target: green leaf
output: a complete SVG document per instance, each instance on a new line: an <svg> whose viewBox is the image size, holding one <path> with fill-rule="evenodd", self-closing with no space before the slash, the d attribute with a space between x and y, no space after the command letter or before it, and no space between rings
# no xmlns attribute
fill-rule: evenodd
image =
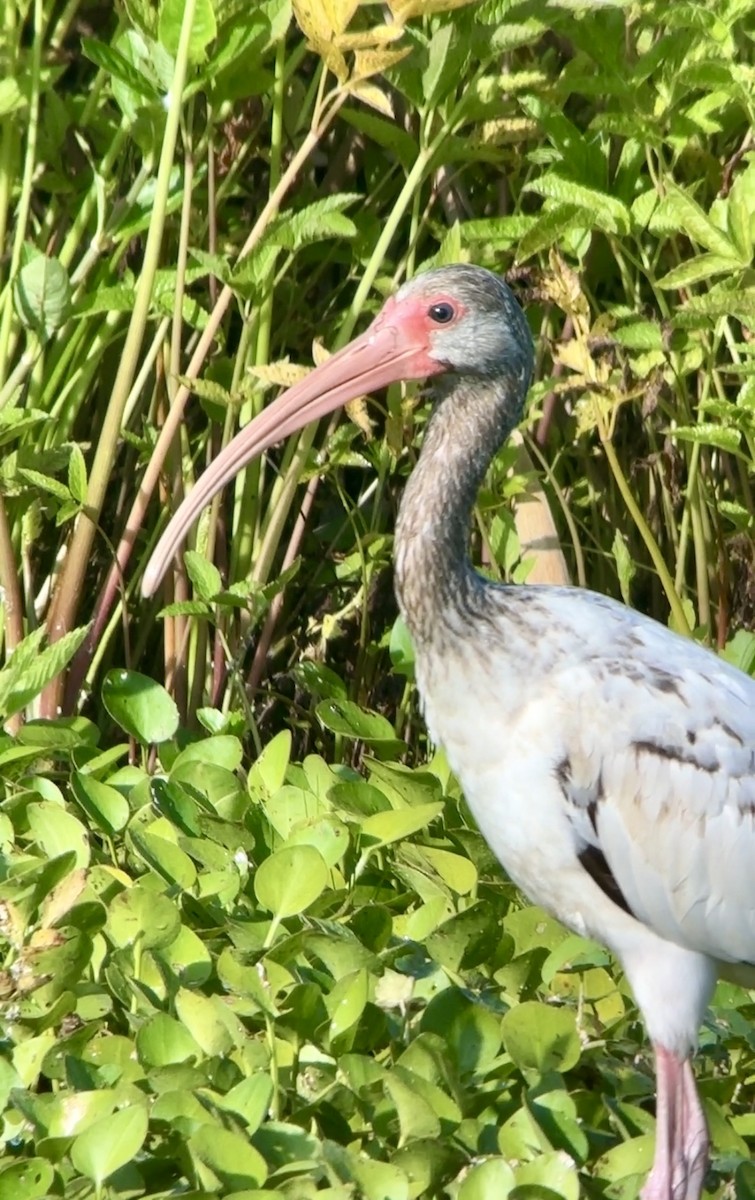
<svg viewBox="0 0 755 1200"><path fill-rule="evenodd" d="M458 1193L457 1200L488 1200L495 1195L496 1200L505 1200L515 1185L514 1170L504 1158L490 1158L473 1166L464 1178Z"/></svg>
<svg viewBox="0 0 755 1200"><path fill-rule="evenodd" d="M316 713L322 725L333 732L344 736L361 740L371 746L382 747L391 754L397 754L405 744L396 738L393 728L388 720L380 714L367 712L351 701L332 698L321 701L317 706Z"/></svg>
<svg viewBox="0 0 755 1200"><path fill-rule="evenodd" d="M574 1012L534 1001L526 1001L507 1011L503 1019L501 1029L505 1047L512 1059L521 1070L538 1072L543 1075L549 1071L566 1071L575 1066L581 1056L581 1048Z"/></svg>
<svg viewBox="0 0 755 1200"><path fill-rule="evenodd" d="M0 81L0 118L10 115L26 107L28 102L15 79L7 76Z"/></svg>
<svg viewBox="0 0 755 1200"><path fill-rule="evenodd" d="M750 165L744 173L736 177L727 200L727 226L733 242L736 247L742 264L750 263L753 256L753 217L755 217L755 172Z"/></svg>
<svg viewBox="0 0 755 1200"><path fill-rule="evenodd" d="M114 98L128 121L135 122L143 116L145 107L144 84L150 85L153 91L155 108L171 87L175 72L174 59L155 38L157 32L149 21L149 30L141 32L136 28L128 28L116 38L113 47L141 77L141 84L135 89L132 78L126 78L120 70L114 73L111 86ZM132 11L136 0L131 0Z"/></svg>
<svg viewBox="0 0 755 1200"><path fill-rule="evenodd" d="M598 1159L594 1168L595 1177L610 1183L628 1180L636 1180L638 1184L646 1176L652 1165L655 1139L651 1134L626 1140L609 1150Z"/></svg>
<svg viewBox="0 0 755 1200"><path fill-rule="evenodd" d="M118 790L90 776L76 772L71 777L71 787L74 796L89 817L111 837L123 829L127 823L130 813L128 802Z"/></svg>
<svg viewBox="0 0 755 1200"><path fill-rule="evenodd" d="M399 1146L418 1139L435 1139L441 1135L441 1122L430 1104L420 1092L422 1081L411 1082L411 1073L407 1071L402 1074L398 1072L387 1072L384 1082L385 1089L395 1106L399 1120L400 1134Z"/></svg>
<svg viewBox="0 0 755 1200"><path fill-rule="evenodd" d="M409 169L417 157L419 149L413 137L394 120L390 121L374 113L344 105L340 115L342 120L364 134L377 145L391 151L405 168Z"/></svg>
<svg viewBox="0 0 755 1200"><path fill-rule="evenodd" d="M130 830L130 838L134 847L147 864L169 883L185 890L191 889L196 882L197 873L191 858L172 841L134 825Z"/></svg>
<svg viewBox="0 0 755 1200"><path fill-rule="evenodd" d="M155 102L159 100L159 92L151 80L143 74L115 47L88 37L81 37L81 49L86 57L147 102ZM96 296L103 289L97 289Z"/></svg>
<svg viewBox="0 0 755 1200"><path fill-rule="evenodd" d="M744 672L751 675L755 670L755 633L742 629L736 632L734 636L727 644L722 653L723 657Z"/></svg>
<svg viewBox="0 0 755 1200"><path fill-rule="evenodd" d="M184 555L184 560L188 574L200 599L208 602L222 590L222 579L219 571L205 556L195 551L187 550Z"/></svg>
<svg viewBox="0 0 755 1200"><path fill-rule="evenodd" d="M718 254L709 253L695 256L670 271L657 281L659 287L666 289L678 289L687 287L716 275L723 274L730 276L736 273L742 269L742 264L735 258Z"/></svg>
<svg viewBox="0 0 755 1200"><path fill-rule="evenodd" d="M248 1134L253 1134L261 1125L269 1111L274 1091L272 1080L269 1075L260 1073L239 1083L223 1096L216 1101L224 1110L232 1112L243 1120ZM263 1155L268 1162L271 1155L265 1153L263 1148ZM307 1136L302 1130L297 1128L298 1133L303 1137Z"/></svg>
<svg viewBox="0 0 755 1200"><path fill-rule="evenodd" d="M231 734L216 734L201 739L186 746L175 758L171 767L171 777L181 779L184 771L194 765L221 767L227 772L233 772L241 765L244 753L241 741Z"/></svg>
<svg viewBox="0 0 755 1200"><path fill-rule="evenodd" d="M521 1188L525 1196L531 1188L533 1195L557 1196L567 1200L579 1200L580 1191L579 1180L575 1165L568 1154L561 1152L541 1154L534 1161L520 1164L515 1171L517 1190Z"/></svg>
<svg viewBox="0 0 755 1200"><path fill-rule="evenodd" d="M289 1167L296 1166L299 1172L307 1169L311 1171L323 1160L323 1145L319 1139L298 1126L279 1121L267 1121L253 1137L253 1144L262 1154L268 1164L277 1171Z"/></svg>
<svg viewBox="0 0 755 1200"><path fill-rule="evenodd" d="M156 1013L143 1024L136 1034L136 1049L140 1062L147 1067L163 1067L201 1058L201 1049L189 1031L177 1020L165 1013Z"/></svg>
<svg viewBox="0 0 755 1200"><path fill-rule="evenodd" d="M477 884L478 880L477 871L473 863L469 859L440 848L430 847L422 847L419 852L423 858L427 860L451 890L459 895L467 895Z"/></svg>
<svg viewBox="0 0 755 1200"><path fill-rule="evenodd" d="M443 812L444 805L441 801L436 803L422 804L412 808L379 812L367 817L361 824L362 837L371 845L387 845L406 837L425 828Z"/></svg>
<svg viewBox="0 0 755 1200"><path fill-rule="evenodd" d="M98 289L77 299L74 309L73 316L95 315L99 313L126 312L132 312L135 304L135 288L122 285L117 285Z"/></svg>
<svg viewBox="0 0 755 1200"><path fill-rule="evenodd" d="M259 790L273 796L283 785L290 758L292 740L290 730L280 730L262 751L250 770L248 783L250 794Z"/></svg>
<svg viewBox="0 0 755 1200"><path fill-rule="evenodd" d="M319 898L328 883L328 867L320 854L314 847L307 845L284 847L271 855L260 864L254 878L254 890L259 903L273 914L277 921L304 911Z"/></svg>
<svg viewBox="0 0 755 1200"><path fill-rule="evenodd" d="M87 831L80 821L70 812L53 802L44 801L27 805L27 815L30 831L34 839L48 857L54 859L69 852L74 852L76 867L87 867L90 860L90 847Z"/></svg>
<svg viewBox="0 0 755 1200"><path fill-rule="evenodd" d="M57 259L35 252L33 256L20 271L14 286L14 296L16 311L26 327L32 329L42 342L46 342L64 323L69 313L71 300L71 290L67 271Z"/></svg>
<svg viewBox="0 0 755 1200"><path fill-rule="evenodd" d="M628 549L626 541L622 533L616 528L614 535L612 550L617 569L617 573L623 601L629 606L631 602L631 583L636 572L636 568Z"/></svg>
<svg viewBox="0 0 755 1200"><path fill-rule="evenodd" d="M450 22L437 27L428 45L428 63L422 75L422 88L428 106L435 108L456 85L458 79L462 74L468 51L464 39L460 38L454 25Z"/></svg>
<svg viewBox="0 0 755 1200"><path fill-rule="evenodd" d="M735 453L739 450L741 442L741 430L708 422L702 422L695 426L677 426L672 432L674 437L681 440L704 445L715 446L728 452Z"/></svg>
<svg viewBox="0 0 755 1200"><path fill-rule="evenodd" d="M70 493L77 502L82 504L86 501L87 489L87 473L85 460L81 449L77 443L72 443L68 469L68 485Z"/></svg>
<svg viewBox="0 0 755 1200"><path fill-rule="evenodd" d="M361 1017L369 997L369 976L367 971L362 968L338 980L326 998L326 1006L331 1018L329 1032L331 1041L354 1026Z"/></svg>
<svg viewBox="0 0 755 1200"><path fill-rule="evenodd" d="M469 968L484 962L494 951L498 936L498 925L494 913L486 902L478 902L447 920L435 931L426 938L427 951L439 964L454 973L463 968Z"/></svg>
<svg viewBox="0 0 755 1200"><path fill-rule="evenodd" d="M117 947L127 947L139 942L146 948L159 949L172 943L178 935L181 924L180 917L174 905L168 898L141 885L137 884L115 895L109 906L107 926L107 932Z"/></svg>
<svg viewBox="0 0 755 1200"><path fill-rule="evenodd" d="M211 0L195 0L195 4L189 43L188 59L190 63L199 63L205 60L207 47L217 35L217 25ZM185 8L185 0L162 0L158 25L160 43L175 57L178 49Z"/></svg>
<svg viewBox="0 0 755 1200"><path fill-rule="evenodd" d="M726 234L713 223L698 203L683 190L672 185L653 212L648 225L653 233L680 233L696 242L715 255L730 259L737 259L736 248Z"/></svg>
<svg viewBox="0 0 755 1200"><path fill-rule="evenodd" d="M204 1052L211 1056L223 1056L230 1053L234 1045L234 1038L228 1024L224 1019L223 1006L218 997L209 997L185 988L180 988L175 998L176 1012L185 1027Z"/></svg>
<svg viewBox="0 0 755 1200"><path fill-rule="evenodd" d="M525 185L526 190L534 191L543 197L580 208L588 227L600 229L606 232L623 236L629 232L631 222L629 210L624 203L615 197L564 177L554 169Z"/></svg>
<svg viewBox="0 0 755 1200"><path fill-rule="evenodd" d="M25 467L19 467L18 476L43 492L48 494L63 502L69 501L71 497L70 489L58 480L33 469Z"/></svg>
<svg viewBox="0 0 755 1200"><path fill-rule="evenodd" d="M0 672L0 713L4 718L20 711L46 687L69 663L87 636L88 628L84 627L71 631L40 652L39 647L44 635L44 628L29 635L17 646L6 666Z"/></svg>
<svg viewBox="0 0 755 1200"><path fill-rule="evenodd" d="M0 1170L0 1200L37 1200L47 1195L53 1183L54 1176L53 1167L43 1158L32 1157L12 1164Z"/></svg>
<svg viewBox="0 0 755 1200"><path fill-rule="evenodd" d="M568 232L574 229L587 229L588 224L586 220L584 207L574 203L560 203L553 207L548 207L522 236L516 251L517 262L523 262L556 243Z"/></svg>
<svg viewBox="0 0 755 1200"><path fill-rule="evenodd" d="M394 622L390 632L389 651L393 668L397 672L410 678L414 679L415 661L415 654L413 642L405 623L399 615Z"/></svg>
<svg viewBox="0 0 755 1200"><path fill-rule="evenodd" d="M364 1200L408 1200L415 1195L410 1189L408 1177L392 1163L383 1162L368 1158L360 1158L353 1163L353 1177Z"/></svg>
<svg viewBox="0 0 755 1200"><path fill-rule="evenodd" d="M211 1169L229 1192L239 1192L243 1189L262 1187L267 1176L267 1167L265 1161L244 1136L213 1124L207 1124L190 1136L187 1142L188 1152L201 1163Z"/></svg>
<svg viewBox="0 0 755 1200"><path fill-rule="evenodd" d="M343 210L352 205L359 199L358 194L336 194L314 202L303 209L293 213L287 213L274 228L270 236L275 245L292 250L297 250L306 245L331 238L347 238L355 236L357 230L353 222L343 215Z"/></svg>
<svg viewBox="0 0 755 1200"><path fill-rule="evenodd" d="M147 1135L148 1121L146 1107L142 1105L134 1105L116 1111L106 1118L96 1122L74 1140L69 1154L76 1169L93 1181L98 1190L108 1177L135 1157L143 1144Z"/></svg>
<svg viewBox="0 0 755 1200"><path fill-rule="evenodd" d="M120 727L142 744L165 742L174 735L178 727L179 715L175 702L164 687L150 678L135 671L111 670L105 677L102 687L102 700L107 711Z"/></svg>

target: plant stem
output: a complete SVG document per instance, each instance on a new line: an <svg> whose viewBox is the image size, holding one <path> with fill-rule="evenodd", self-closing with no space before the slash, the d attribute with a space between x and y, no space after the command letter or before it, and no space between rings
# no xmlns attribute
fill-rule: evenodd
<svg viewBox="0 0 755 1200"><path fill-rule="evenodd" d="M13 320L13 284L20 267L22 250L26 236L32 197L33 179L36 163L36 151L39 128L39 118L43 24L43 0L34 0L34 27L31 54L31 73L28 118L28 129L20 196L15 216L15 228L10 267L3 308L0 318L0 390L3 385L7 375L10 358L10 345ZM5 21L5 33L12 36L15 26L15 3L11 0L6 6ZM3 160L4 175L11 164ZM12 180L6 179L4 187L12 186Z"/></svg>
<svg viewBox="0 0 755 1200"><path fill-rule="evenodd" d="M673 581L664 560L659 547L636 501L619 462L613 444L601 419L598 420L598 430L602 445L612 473L626 507L632 517L652 560L670 605L674 627L678 632L691 637L691 631Z"/></svg>
<svg viewBox="0 0 755 1200"><path fill-rule="evenodd" d="M67 691L67 709L74 704L78 684L85 675L97 638L106 624L122 577L125 573L138 532L143 522L145 513L163 467L167 451L183 416L183 411L190 392L187 384L182 384L178 389L152 454L136 499L133 504L117 550L116 557L97 602L91 628L72 665ZM268 200L241 251L239 261L254 249L278 211L304 164L330 127L346 97L346 92L337 91L319 123L310 130L286 169L275 192ZM225 285L220 295L185 372L188 381L197 378L234 294L231 285Z"/></svg>
<svg viewBox="0 0 755 1200"><path fill-rule="evenodd" d="M175 62L175 72L167 99L168 111L155 188L154 206L146 240L143 265L138 281L133 312L90 475L85 510L77 521L71 543L53 598L48 620L48 635L51 641L57 640L73 627L97 524L100 516L118 445L125 406L135 373L146 326L163 235L170 183L181 116L182 98L188 63L189 44L196 0L186 0ZM42 700L42 715L53 716L57 710L63 682L60 677L46 691Z"/></svg>

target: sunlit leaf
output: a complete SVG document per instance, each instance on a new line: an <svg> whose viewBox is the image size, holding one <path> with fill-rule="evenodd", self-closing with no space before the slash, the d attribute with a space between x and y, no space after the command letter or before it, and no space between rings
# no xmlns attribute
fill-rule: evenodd
<svg viewBox="0 0 755 1200"><path fill-rule="evenodd" d="M505 1014L502 1023L502 1035L506 1049L518 1066L524 1070L534 1070L545 1073L551 1070L563 1071L572 1068L579 1059L581 1051L579 1038L573 1013L534 1001L528 1001L517 1006Z"/></svg>
<svg viewBox="0 0 755 1200"><path fill-rule="evenodd" d="M188 46L188 61L194 63L205 61L207 47L217 34L217 25L211 0L194 0L193 16ZM158 26L160 40L170 54L175 55L178 49L185 7L184 0L162 0Z"/></svg>
<svg viewBox="0 0 755 1200"><path fill-rule="evenodd" d="M102 685L103 702L111 717L129 734L144 744L162 742L173 736L178 726L178 711L175 703L164 687L152 679L135 671L113 670L108 673Z"/></svg>
<svg viewBox="0 0 755 1200"><path fill-rule="evenodd" d="M93 1124L75 1139L71 1148L71 1158L76 1168L93 1181L99 1189L107 1178L123 1165L133 1159L141 1147L147 1135L148 1120L146 1105L134 1105L119 1110Z"/></svg>
<svg viewBox="0 0 755 1200"><path fill-rule="evenodd" d="M279 919L304 911L319 897L327 883L328 867L320 854L314 847L307 845L283 847L261 863L254 876L254 890L259 902Z"/></svg>
<svg viewBox="0 0 755 1200"><path fill-rule="evenodd" d="M41 341L47 341L63 323L68 315L71 299L71 290L67 271L58 259L35 253L22 268L14 284L14 299L17 312L24 324L35 332Z"/></svg>

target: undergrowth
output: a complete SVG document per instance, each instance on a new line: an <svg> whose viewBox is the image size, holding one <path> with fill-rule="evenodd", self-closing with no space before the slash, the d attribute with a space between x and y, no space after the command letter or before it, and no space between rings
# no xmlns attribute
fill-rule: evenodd
<svg viewBox="0 0 755 1200"><path fill-rule="evenodd" d="M649 1161L651 1080L634 1007L603 953L522 906L469 822L456 784L428 745L413 693L411 653L391 595L391 541L398 501L427 416L416 390L396 388L289 442L252 467L199 524L195 544L154 604L140 600L138 579L169 511L220 446L283 385L361 328L397 283L428 265L467 260L505 273L526 307L538 354L524 430L526 453L502 451L479 498L473 553L494 576L521 581L539 567L516 519L516 499L538 474L571 581L614 596L712 645L749 672L755 664L753 253L755 206L753 4L740 0L677 4L390 1L388 7L280 0L125 0L121 6L6 0L0 22L0 497L2 852L3 1025L1 1197L235 1195L485 1198L529 1185L577 1200L580 1170L591 1195L634 1196ZM752 1076L751 998L727 985L705 1036L702 1087L716 1151L711 1186L735 1173L738 1196L751 1196L753 1117L738 1087Z"/></svg>

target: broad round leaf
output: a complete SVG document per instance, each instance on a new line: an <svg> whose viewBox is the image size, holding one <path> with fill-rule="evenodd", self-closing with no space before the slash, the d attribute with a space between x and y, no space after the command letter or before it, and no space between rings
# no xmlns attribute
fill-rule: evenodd
<svg viewBox="0 0 755 1200"><path fill-rule="evenodd" d="M179 913L171 901L166 897L137 884L119 893L110 903L107 926L107 932L115 944L120 947L132 945L139 939L143 947L154 949L170 945L177 936L181 925Z"/></svg>
<svg viewBox="0 0 755 1200"><path fill-rule="evenodd" d="M0 1200L36 1200L47 1195L54 1179L53 1167L43 1158L31 1158L24 1161L19 1161L0 1170Z"/></svg>
<svg viewBox="0 0 755 1200"><path fill-rule="evenodd" d="M223 1019L222 1002L218 997L212 997L181 987L175 998L176 1014L207 1056L222 1056L230 1054L235 1043L228 1025Z"/></svg>
<svg viewBox="0 0 755 1200"><path fill-rule="evenodd" d="M510 1165L502 1158L491 1158L473 1167L463 1181L458 1193L458 1200L488 1200L492 1196L498 1200L505 1200L515 1185L514 1173Z"/></svg>
<svg viewBox="0 0 755 1200"><path fill-rule="evenodd" d="M179 714L175 703L165 688L147 676L134 671L112 670L105 677L102 687L102 700L107 711L119 726L143 745L165 742L175 734L179 723Z"/></svg>
<svg viewBox="0 0 755 1200"><path fill-rule="evenodd" d="M581 1050L574 1011L535 1001L526 1001L509 1010L502 1019L501 1032L506 1050L518 1067L523 1070L535 1070L542 1074L553 1070L561 1072L573 1068L580 1058Z"/></svg>
<svg viewBox="0 0 755 1200"><path fill-rule="evenodd" d="M434 819L442 813L444 806L442 802L432 802L405 809L392 809L369 816L361 824L362 836L371 844L386 845L399 840L427 827Z"/></svg>
<svg viewBox="0 0 755 1200"><path fill-rule="evenodd" d="M255 894L259 902L279 919L304 911L321 895L328 882L328 868L319 851L308 845L283 847L261 863L256 873L254 881Z"/></svg>
<svg viewBox="0 0 755 1200"><path fill-rule="evenodd" d="M191 31L189 39L188 56L190 62L195 63L204 61L206 57L206 47L217 35L217 25L211 0L197 0L194 11ZM164 0L160 7L159 30L160 42L174 57L178 50L182 23L184 18L185 0Z"/></svg>
<svg viewBox="0 0 755 1200"><path fill-rule="evenodd" d="M196 880L196 869L190 857L172 841L142 829L135 825L130 830L131 840L135 849L148 865L152 868L170 884L174 884L184 890L191 888Z"/></svg>
<svg viewBox="0 0 755 1200"><path fill-rule="evenodd" d="M326 998L326 1007L331 1016L329 1033L331 1040L352 1027L360 1018L369 998L369 977L366 970L360 969L338 980Z"/></svg>
<svg viewBox="0 0 755 1200"><path fill-rule="evenodd" d="M568 1154L560 1150L540 1155L532 1161L520 1164L515 1170L517 1189L532 1190L534 1194L559 1196L566 1200L579 1200L580 1191L578 1174L574 1163Z"/></svg>
<svg viewBox="0 0 755 1200"><path fill-rule="evenodd" d="M267 1163L276 1170L295 1164L299 1166L316 1164L323 1158L322 1144L319 1139L298 1126L278 1121L268 1121L258 1129L253 1138L254 1145L263 1155Z"/></svg>
<svg viewBox="0 0 755 1200"><path fill-rule="evenodd" d="M98 1189L109 1176L134 1158L146 1138L148 1124L147 1109L141 1105L134 1105L117 1111L109 1116L94 1123L73 1142L70 1153L75 1167L83 1174L93 1181Z"/></svg>
<svg viewBox="0 0 755 1200"><path fill-rule="evenodd" d="M228 1190L235 1192L243 1189L262 1185L267 1177L267 1167L265 1161L244 1136L218 1126L206 1124L188 1139L188 1149L202 1163L209 1167L225 1185Z"/></svg>
<svg viewBox="0 0 755 1200"><path fill-rule="evenodd" d="M269 742L253 765L249 773L248 785L250 792L261 790L271 795L275 793L283 784L290 757L292 738L290 730L281 731Z"/></svg>
<svg viewBox="0 0 755 1200"><path fill-rule="evenodd" d="M86 829L74 815L56 803L45 801L31 804L26 809L30 828L36 842L50 859L56 858L68 852L74 852L76 868L87 867L90 860L90 847Z"/></svg>
<svg viewBox="0 0 755 1200"><path fill-rule="evenodd" d="M70 306L71 290L67 272L58 259L37 253L19 272L14 288L16 309L24 324L35 331L41 341L46 341L65 321Z"/></svg>
<svg viewBox="0 0 755 1200"><path fill-rule="evenodd" d="M46 1111L47 1125L47 1134L53 1138L75 1136L83 1132L93 1124L110 1115L116 1106L117 1095L114 1089L104 1088L96 1091L80 1092L57 1096Z"/></svg>
<svg viewBox="0 0 755 1200"><path fill-rule="evenodd" d="M75 798L90 818L111 837L126 826L130 813L128 801L117 789L91 776L76 772L71 778L71 786Z"/></svg>
<svg viewBox="0 0 755 1200"><path fill-rule="evenodd" d="M366 711L350 701L339 699L326 699L317 704L316 713L322 725L330 731L349 738L358 739L375 748L379 747L392 754L399 755L405 747L405 743L396 737L393 727L387 719L380 714Z"/></svg>
<svg viewBox="0 0 755 1200"><path fill-rule="evenodd" d="M182 1023L165 1013L156 1013L143 1024L136 1036L136 1047L139 1059L146 1067L163 1067L189 1060L198 1060L202 1057L200 1047Z"/></svg>

